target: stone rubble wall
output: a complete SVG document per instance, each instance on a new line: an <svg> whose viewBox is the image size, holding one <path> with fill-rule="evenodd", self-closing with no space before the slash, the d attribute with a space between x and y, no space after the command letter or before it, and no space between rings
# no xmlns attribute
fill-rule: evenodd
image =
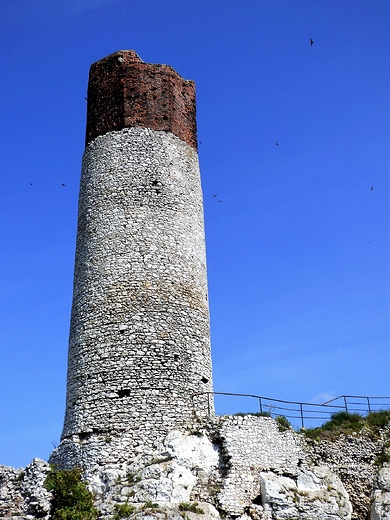
<svg viewBox="0 0 390 520"><path fill-rule="evenodd" d="M0 466L0 519L30 520L37 519L48 520L50 508L51 494L44 488L43 484L49 470L49 464L42 460L36 458L24 469L16 469L6 466Z"/></svg>
<svg viewBox="0 0 390 520"><path fill-rule="evenodd" d="M194 409L199 414L213 413L213 404L204 395L193 400L192 394L212 390L208 303L202 195L197 152L186 143L170 133L140 128L127 128L98 137L88 145L84 154L80 193L74 288L69 347L66 413L62 441L55 454L55 462L62 466L82 452L87 459L86 447L93 444L94 436L109 437L128 433L134 449L138 446L151 448L171 430L182 426L192 420Z"/></svg>
<svg viewBox="0 0 390 520"><path fill-rule="evenodd" d="M365 434L342 438L335 441L308 442L303 435L290 430L280 431L277 422L268 417L243 416L224 416L206 420L201 417L184 430L172 430L162 442L151 448L140 448L135 453L131 450L118 461L99 451L96 438L96 459L90 458L83 475L95 497L95 504L100 512L99 520L111 520L116 505L131 504L136 508L133 518L178 519L184 517L179 505L189 503L202 509L204 514L187 511L185 517L192 520L213 520L220 518L245 520L390 520L390 463L378 468L372 459L388 442L389 432L385 432L380 439L374 442ZM0 518L27 520L48 517L50 494L42 487L49 465L36 459L24 471L0 467ZM130 440L122 436L114 440L105 439L105 444L116 442L115 452L121 449L125 454ZM158 504L158 508L150 510L150 503ZM364 508L360 495L364 488Z"/></svg>
<svg viewBox="0 0 390 520"><path fill-rule="evenodd" d="M372 496L378 472L377 460L383 451L390 436L390 428L382 429L381 435L374 439L368 430L364 430L359 434L340 436L337 440L307 441L307 451L312 462L318 465L325 465L340 478L348 493L353 506L352 520L365 520L369 515L372 500Z"/></svg>
<svg viewBox="0 0 390 520"><path fill-rule="evenodd" d="M221 417L219 427L219 434L222 440L223 450L229 466L217 497L220 507L231 517L262 519L299 519L310 520L314 519L329 520L336 518L346 520L350 520L352 509L347 493L340 479L327 468L312 465L307 453L304 439L293 431L288 429L281 432L276 421L271 418L248 416Z"/></svg>

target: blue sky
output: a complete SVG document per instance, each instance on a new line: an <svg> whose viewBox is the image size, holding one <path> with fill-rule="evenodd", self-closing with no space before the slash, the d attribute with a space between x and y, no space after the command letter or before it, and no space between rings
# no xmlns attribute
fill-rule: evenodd
<svg viewBox="0 0 390 520"><path fill-rule="evenodd" d="M1 77L1 246L0 464L24 466L34 457L47 458L54 444L59 443L64 413L67 346L72 289L80 163L84 145L87 79L90 64L120 49L134 49L145 62L170 64L185 78L197 81L199 155L204 195L214 380L215 391L250 393L288 400L318 402L340 395L389 395L390 290L389 149L390 137L390 3L386 0L34 0L4 0L0 5Z"/></svg>

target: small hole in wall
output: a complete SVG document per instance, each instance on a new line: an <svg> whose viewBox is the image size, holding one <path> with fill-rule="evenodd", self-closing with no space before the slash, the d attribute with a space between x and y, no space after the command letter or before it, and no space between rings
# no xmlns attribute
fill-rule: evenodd
<svg viewBox="0 0 390 520"><path fill-rule="evenodd" d="M263 506L263 504L264 506L263 501L260 493L257 497L252 500L253 505L254 504Z"/></svg>
<svg viewBox="0 0 390 520"><path fill-rule="evenodd" d="M209 378L208 380L207 378L203 376L201 379L202 382L205 383L205 384L209 382Z"/></svg>
<svg viewBox="0 0 390 520"><path fill-rule="evenodd" d="M122 328L119 332L121 333L119 334L124 334L125 330L123 329Z"/></svg>
<svg viewBox="0 0 390 520"><path fill-rule="evenodd" d="M174 354L174 359L176 362L179 358L179 355L178 354Z"/></svg>
<svg viewBox="0 0 390 520"><path fill-rule="evenodd" d="M130 396L130 389L120 389L122 390L118 390L117 393L120 398L126 397Z"/></svg>
<svg viewBox="0 0 390 520"><path fill-rule="evenodd" d="M153 186L157 186L158 182L157 180L153 180L152 183Z"/></svg>

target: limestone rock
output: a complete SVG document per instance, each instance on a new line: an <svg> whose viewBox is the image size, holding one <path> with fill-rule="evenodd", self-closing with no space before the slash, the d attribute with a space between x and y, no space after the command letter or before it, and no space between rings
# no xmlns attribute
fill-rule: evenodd
<svg viewBox="0 0 390 520"><path fill-rule="evenodd" d="M159 447L154 451L139 454L130 465L122 465L122 469L114 468L97 468L94 473L87 476L91 490L97 498L97 504L100 509L104 508L108 511L117 503L124 503L128 501L134 504L139 504L151 502L166 506L190 501L192 491L198 479L203 475L209 475L211 470L218 466L219 456L218 450L206 435L200 434L194 435L172 430Z"/></svg>
<svg viewBox="0 0 390 520"><path fill-rule="evenodd" d="M372 496L371 515L370 520L390 520L390 465L386 464L383 468L380 469L377 478L376 485L376 489L374 489Z"/></svg>
<svg viewBox="0 0 390 520"><path fill-rule="evenodd" d="M261 472L261 500L265 511L271 514L270 518L276 520L291 519L310 520L314 518L318 520L351 519L352 508L347 494L340 480L326 468L313 467L298 473L297 479L277 475L271 472Z"/></svg>
<svg viewBox="0 0 390 520"><path fill-rule="evenodd" d="M292 430L280 431L272 418L251 416L224 416L196 422L186 431L172 430L162 442L153 447L140 446L135 456L129 457L127 449L130 444L126 436L114 438L115 450L124 454L120 462L102 456L94 461L88 459L84 476L95 498L95 506L99 511L99 520L111 520L118 507L127 503L134 507L133 520L181 520L184 516L189 520L215 520L222 517L232 520L361 520L369 518L358 500L360 495L363 506L375 480L375 486L371 496L371 520L390 520L390 465L386 464L380 470L371 462L372 454L366 468L360 460L356 463L355 455L365 458L373 444L372 440L362 438L337 440L331 445L327 442L315 448L318 461L328 456L327 464L313 464L313 451L301 435ZM24 471L0 466L0 518L19 520L47 519L50 508L50 495L43 486L49 467L46 462L35 459ZM94 450L99 454L99 439L90 437L89 442L95 444ZM382 450L387 438L383 437L382 445L375 445L375 451ZM355 478L360 466L364 469L360 479ZM363 483L368 491L361 493ZM355 495L351 501L352 491Z"/></svg>

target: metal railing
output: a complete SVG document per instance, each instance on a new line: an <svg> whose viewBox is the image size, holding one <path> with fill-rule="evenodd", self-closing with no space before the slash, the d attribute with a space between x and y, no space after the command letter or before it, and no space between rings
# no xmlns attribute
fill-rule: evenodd
<svg viewBox="0 0 390 520"><path fill-rule="evenodd" d="M192 395L193 406L195 407L196 400L202 396L207 396L208 414L210 415L213 408L211 404L211 396L227 396L231 398L248 398L252 399L251 405L228 414L232 415L244 413L251 414L264 414L274 418L278 416L283 416L287 418L293 426L298 427L305 428L305 425L310 426L316 426L329 420L333 414L342 411L364 415L379 410L390 410L390 396L351 396L343 395L330 400L322 404L290 401L276 399L250 394L239 394L223 392L203 392ZM229 408L233 409L232 399L230 399ZM223 405L215 407L223 409ZM253 400L258 402L254 405Z"/></svg>

